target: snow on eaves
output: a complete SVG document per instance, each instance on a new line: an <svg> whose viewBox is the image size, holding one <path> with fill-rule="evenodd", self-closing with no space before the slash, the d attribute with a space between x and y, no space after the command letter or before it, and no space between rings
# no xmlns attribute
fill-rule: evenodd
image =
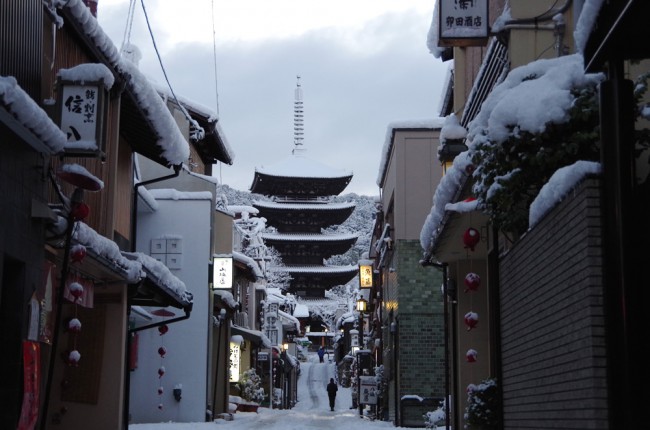
<svg viewBox="0 0 650 430"><path fill-rule="evenodd" d="M233 259L242 263L246 265L251 271L257 279L261 279L265 277L264 276L259 266L255 260L248 256L242 253L235 251L232 252Z"/></svg>
<svg viewBox="0 0 650 430"><path fill-rule="evenodd" d="M106 89L110 90L114 83L115 78L108 68L104 64L90 63L83 63L68 69L60 69L57 73L57 77L63 80L83 83L89 81L102 81Z"/></svg>
<svg viewBox="0 0 650 430"><path fill-rule="evenodd" d="M211 200L213 196L212 192L207 191L191 192L184 191L180 191L175 189L152 189L148 191L155 199L160 200Z"/></svg>
<svg viewBox="0 0 650 430"><path fill-rule="evenodd" d="M282 234L278 233L262 233L261 238L268 240L274 240L291 242L320 241L328 242L329 241L342 241L358 239L360 234L321 234L313 233L309 234L291 233L286 233Z"/></svg>
<svg viewBox="0 0 650 430"><path fill-rule="evenodd" d="M312 266L285 266L278 268L270 268L269 270L276 271L285 271L289 273L341 273L354 272L358 271L358 266L349 265L345 266L316 265Z"/></svg>
<svg viewBox="0 0 650 430"><path fill-rule="evenodd" d="M352 172L342 169L334 169L308 157L301 153L290 155L288 158L274 165L267 167L262 166L255 169L257 173L265 174L270 176L300 178L337 178L352 177Z"/></svg>
<svg viewBox="0 0 650 430"><path fill-rule="evenodd" d="M355 202L330 203L290 203L266 201L254 200L253 204L259 207L288 210L298 210L302 211L309 210L320 210L324 211L346 209L357 207Z"/></svg>
<svg viewBox="0 0 650 430"><path fill-rule="evenodd" d="M118 268L125 272L127 282L132 283L138 282L147 276L145 268L158 279L154 281L164 286L175 294L180 298L188 303L192 303L192 294L188 292L184 283L170 272L168 268L162 263L143 253L122 253L116 243L105 237L100 235L91 228L82 222L77 222L73 234L73 238L77 243L81 244L90 249L99 256L113 263Z"/></svg>
<svg viewBox="0 0 650 430"><path fill-rule="evenodd" d="M90 39L106 58L109 64L126 80L127 86L136 97L136 102L151 124L157 135L157 143L161 149L162 157L173 165L180 165L189 158L189 145L178 128L171 114L161 98L153 87L135 65L125 58L122 58L113 42L105 33L82 0L53 0L53 5L59 9L66 9L75 20L86 36Z"/></svg>
<svg viewBox="0 0 650 430"><path fill-rule="evenodd" d="M590 34L595 23L601 8L605 0L585 0L574 30L574 39L577 51L583 53Z"/></svg>
<svg viewBox="0 0 650 430"><path fill-rule="evenodd" d="M50 149L52 154L56 154L62 152L67 141L67 137L38 104L27 95L18 84L14 77L6 77L0 76L0 104L23 126L29 130Z"/></svg>
<svg viewBox="0 0 650 430"><path fill-rule="evenodd" d="M387 169L391 151L392 151L394 132L397 129L415 129L417 130L428 129L432 130L437 129L441 129L444 123L444 118L431 118L433 119L394 121L388 124L386 132L376 184L381 187L382 182Z"/></svg>

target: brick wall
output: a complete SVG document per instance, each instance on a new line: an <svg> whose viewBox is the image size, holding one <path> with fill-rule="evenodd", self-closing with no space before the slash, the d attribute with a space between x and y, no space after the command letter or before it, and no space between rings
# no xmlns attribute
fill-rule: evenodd
<svg viewBox="0 0 650 430"><path fill-rule="evenodd" d="M431 267L422 267L419 263L422 257L420 242L416 240L399 240L396 245L396 267L398 287L399 345L398 349L399 359L399 396L416 395L423 397L437 397L444 398L444 316L441 295L442 273ZM405 411L405 419L411 410L415 415L408 420L415 419L423 423L422 412L413 407Z"/></svg>
<svg viewBox="0 0 650 430"><path fill-rule="evenodd" d="M500 262L501 280L500 288L504 417L504 429L534 428L539 430L560 428L607 429L607 400L602 298L602 276L601 225L598 180L591 178L584 181L518 242Z"/></svg>

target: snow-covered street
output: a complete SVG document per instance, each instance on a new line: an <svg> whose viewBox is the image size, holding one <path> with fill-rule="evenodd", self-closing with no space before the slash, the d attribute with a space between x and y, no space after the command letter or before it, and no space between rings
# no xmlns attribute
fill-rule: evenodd
<svg viewBox="0 0 650 430"><path fill-rule="evenodd" d="M330 411L326 388L329 379L335 377L335 363L319 363L316 354L311 354L307 362L301 363L301 374L298 380L298 402L294 408L289 410L271 410L267 408L260 408L258 413L235 412L233 421L217 420L213 423L163 423L130 425L129 430L197 430L214 429L216 425L223 430L288 430L333 429L361 430L385 428L395 428L391 422L385 421L372 421L360 418L358 409L351 409L351 389L339 386L336 398L335 412Z"/></svg>

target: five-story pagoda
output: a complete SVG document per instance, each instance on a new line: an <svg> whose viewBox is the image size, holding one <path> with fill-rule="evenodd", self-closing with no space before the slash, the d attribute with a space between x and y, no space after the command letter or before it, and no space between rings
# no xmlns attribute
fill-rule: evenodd
<svg viewBox="0 0 650 430"><path fill-rule="evenodd" d="M323 229L343 223L355 209L355 202L333 203L332 198L344 190L352 178L352 172L333 169L305 156L303 144L303 111L302 90L298 76L294 107L294 147L289 158L269 168L256 168L254 179L250 192L270 196L272 201L255 201L252 205L259 210L259 216L267 219L267 225L275 228L276 232L263 234L262 238L267 246L275 248L280 254L284 265L282 269L288 272L292 279L288 291L300 297L323 297L325 291L335 286L345 284L354 278L358 269L356 265L340 266L326 265L325 260L333 256L345 253L352 247L358 238L357 234L323 234Z"/></svg>

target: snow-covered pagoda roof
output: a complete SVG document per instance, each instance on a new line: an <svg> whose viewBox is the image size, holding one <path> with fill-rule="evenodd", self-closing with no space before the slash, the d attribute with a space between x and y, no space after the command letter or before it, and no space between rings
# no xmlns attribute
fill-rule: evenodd
<svg viewBox="0 0 650 430"><path fill-rule="evenodd" d="M291 210L297 210L302 212L307 211L336 211L344 209L356 208L356 202L328 203L288 203L269 201L263 201L255 200L253 203L256 208L261 208L276 209L284 211Z"/></svg>
<svg viewBox="0 0 650 430"><path fill-rule="evenodd" d="M264 233L260 236L265 240L269 240L293 242L333 242L355 240L360 236L357 234L310 234L290 233L286 234L268 233Z"/></svg>
<svg viewBox="0 0 650 430"><path fill-rule="evenodd" d="M307 157L301 153L292 155L283 161L268 168L264 167L256 168L254 179L249 191L255 193L270 196L291 196L305 198L313 198L321 196L331 196L340 194L348 185L353 176L352 172L340 169L334 169Z"/></svg>

